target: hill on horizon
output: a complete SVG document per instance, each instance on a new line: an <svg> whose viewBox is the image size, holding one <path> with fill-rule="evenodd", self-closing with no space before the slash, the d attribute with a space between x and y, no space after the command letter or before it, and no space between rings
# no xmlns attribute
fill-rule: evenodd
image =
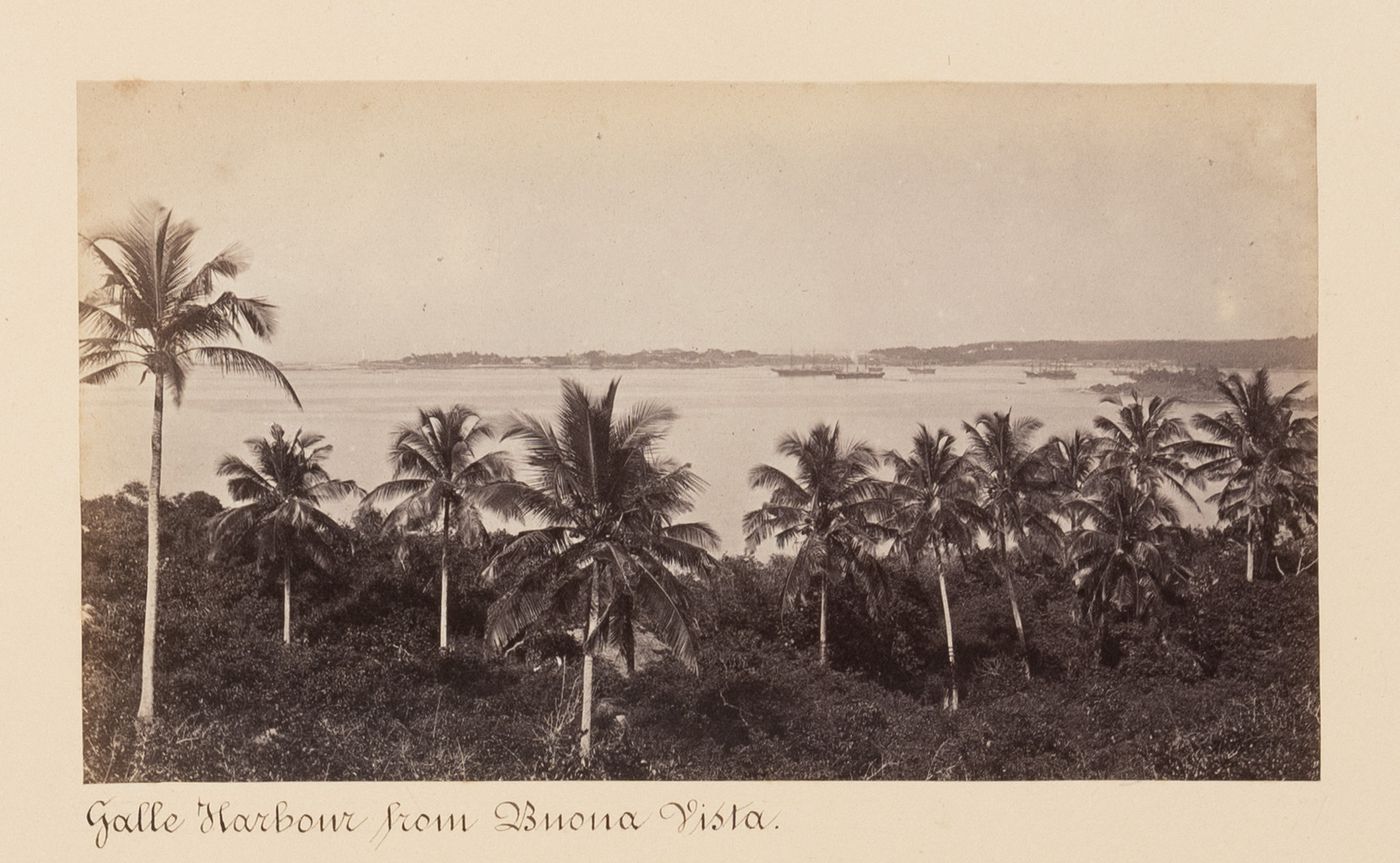
<svg viewBox="0 0 1400 863"><path fill-rule="evenodd" d="M880 361L892 364L970 364L983 362L1036 360L1067 363L1116 361L1181 366L1203 366L1225 368L1317 368L1318 336L1314 336L1247 340L1105 340L1085 341L1063 340L1001 341L923 348L907 346L878 349L870 353Z"/></svg>
<svg viewBox="0 0 1400 863"><path fill-rule="evenodd" d="M913 346L888 347L863 352L866 360L892 365L966 365L989 362L1121 363L1136 366L1240 368L1317 368L1318 336L1246 340L1004 340L922 348ZM360 367L454 368L486 366L535 366L615 368L677 368L787 364L799 362L844 364L853 354L818 352L799 354L737 350L665 348L619 353L597 350L559 355L516 356L470 351L411 354L396 360L359 361Z"/></svg>

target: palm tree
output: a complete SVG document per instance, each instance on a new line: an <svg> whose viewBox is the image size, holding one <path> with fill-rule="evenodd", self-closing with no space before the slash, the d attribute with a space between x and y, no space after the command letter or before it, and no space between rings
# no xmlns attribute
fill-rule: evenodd
<svg viewBox="0 0 1400 863"><path fill-rule="evenodd" d="M769 490L770 500L743 517L743 528L750 551L772 536L780 550L795 545L797 549L782 586L782 607L789 610L816 580L820 590L819 635L819 663L827 663L827 595L829 582L842 579L856 581L870 598L877 599L884 593L884 571L873 557L877 546L888 533L875 521L883 506L883 484L873 476L880 462L874 450L863 441L842 442L839 425L816 424L805 437L793 431L778 439L777 452L797 462L795 476L765 463L753 467L748 475L751 488Z"/></svg>
<svg viewBox="0 0 1400 863"><path fill-rule="evenodd" d="M1221 489L1206 500L1217 506L1220 519L1230 526L1243 525L1246 551L1246 581L1253 581L1256 544L1260 546L1266 567L1278 529L1290 523L1315 521L1317 508L1317 420L1294 416L1298 394L1306 387L1302 383L1275 397L1268 369L1259 369L1248 382L1235 372L1216 385L1229 406L1214 417L1199 412L1191 419L1197 429L1214 440L1197 441L1190 446L1190 453L1201 461L1191 473L1198 480L1225 483Z"/></svg>
<svg viewBox="0 0 1400 863"><path fill-rule="evenodd" d="M325 504L363 493L353 481L330 479L323 464L333 449L321 435L297 432L288 439L280 425L271 425L271 439L257 438L245 441L253 456L252 463L228 454L219 462L217 474L226 478L230 496L242 505L223 510L210 519L211 556L231 557L241 554L251 554L261 575L277 574L283 586L283 643L291 644L292 586L296 576L307 573L328 574L333 568L333 545L347 537L345 529L320 509Z"/></svg>
<svg viewBox="0 0 1400 863"><path fill-rule="evenodd" d="M460 404L448 409L419 409L417 420L400 426L393 438L389 453L394 477L376 487L365 497L362 506L369 507L402 499L384 518L383 529L397 531L441 531L439 586L439 649L448 650L449 551L453 529L467 547L478 547L483 536L482 508L503 513L512 511L502 494L512 477L508 454L502 450L480 451L495 432L474 410Z"/></svg>
<svg viewBox="0 0 1400 863"><path fill-rule="evenodd" d="M1124 471L1130 479L1156 491L1169 491L1195 506L1195 500L1184 483L1190 472L1188 453L1192 441L1186 421L1170 414L1178 403L1176 399L1153 396L1145 404L1134 390L1129 401L1115 395L1103 399L1103 403L1117 406L1116 417L1100 415L1094 418L1094 426L1101 434L1099 441L1100 467L1105 471Z"/></svg>
<svg viewBox="0 0 1400 863"><path fill-rule="evenodd" d="M1089 494L1078 496L1068 504L1081 526L1071 539L1071 557L1076 568L1073 578L1086 619L1095 627L1102 651L1107 612L1110 608L1140 618L1151 612L1164 595L1190 579L1190 571L1175 560L1174 550L1180 533L1178 509L1164 493L1138 481L1129 472L1107 472Z"/></svg>
<svg viewBox="0 0 1400 863"><path fill-rule="evenodd" d="M1013 421L1009 412L982 413L973 424L963 423L969 440L967 456L982 493L982 505L992 517L992 533L1002 577L1008 596L1027 678L1031 673L1029 653L1010 567L1008 541L1014 538L1021 549L1032 534L1053 538L1059 535L1058 526L1045 514L1051 505L1051 484L1043 450L1032 446L1031 439L1042 427L1041 420L1026 416Z"/></svg>
<svg viewBox="0 0 1400 863"><path fill-rule="evenodd" d="M1044 448L1044 457L1049 470L1050 483L1057 498L1061 512L1067 519L1070 536L1078 531L1080 514L1068 504L1084 493L1094 478L1099 467L1098 449L1101 445L1100 440L1076 429L1069 437L1052 436ZM1066 545L1066 557L1064 563L1068 566L1068 545Z"/></svg>
<svg viewBox="0 0 1400 863"><path fill-rule="evenodd" d="M681 663L698 672L697 633L689 602L689 581L716 564L709 552L718 546L718 537L707 524L674 520L690 511L694 494L704 485L688 466L655 454L676 416L671 407L644 401L617 417L614 408L619 381L614 379L601 397L594 397L575 381L562 380L562 402L554 423L519 414L505 437L524 442L529 482L513 483L510 498L517 514L540 525L518 533L488 565L488 577L505 579L510 586L488 611L487 636L493 645L503 650L530 626L553 614L568 614L581 605L586 606L581 715L580 755L585 763L590 759L592 735L593 658L599 644L610 644L632 662L633 622L638 615Z"/></svg>
<svg viewBox="0 0 1400 863"><path fill-rule="evenodd" d="M106 384L130 369L140 369L142 382L150 375L154 385L150 480L147 497L147 576L138 722L149 723L154 719L154 674L159 564L159 512L164 399L168 389L177 408L181 402L191 367L198 365L259 376L281 389L300 407L296 393L280 370L272 363L248 350L213 343L233 337L238 339L244 329L266 341L275 331L274 307L262 298L244 298L227 291L215 294L215 279L236 277L247 265L235 245L196 267L188 254L197 229L189 222L172 222L171 211L152 204L137 209L124 227L83 240L103 271L102 283L78 303L79 326L88 333L79 341L81 383Z"/></svg>
<svg viewBox="0 0 1400 863"><path fill-rule="evenodd" d="M955 436L941 428L933 435L920 423L908 457L891 450L884 454L884 462L894 470L894 480L887 485L888 518L898 531L894 548L903 555L915 571L923 555L930 550L934 552L947 642L951 698L948 706L955 711L959 705L952 621L946 586L945 553L949 546L964 550L975 543L979 530L991 527L987 514L976 502L977 486L962 456L954 452Z"/></svg>

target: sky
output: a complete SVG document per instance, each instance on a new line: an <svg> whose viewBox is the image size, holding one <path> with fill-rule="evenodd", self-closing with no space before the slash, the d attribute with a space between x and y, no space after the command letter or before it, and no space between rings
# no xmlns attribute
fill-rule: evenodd
<svg viewBox="0 0 1400 863"><path fill-rule="evenodd" d="M1012 339L1259 338L1312 335L1317 329L1317 217L1315 98L1309 87L1224 85L763 84L89 83L78 85L79 234L101 234L143 201L157 201L201 228L193 253L204 258L237 241L252 264L230 287L278 304L281 327L264 354L279 361L330 362L469 350L517 355L674 347L832 352ZM96 268L82 261L80 294L96 285Z"/></svg>

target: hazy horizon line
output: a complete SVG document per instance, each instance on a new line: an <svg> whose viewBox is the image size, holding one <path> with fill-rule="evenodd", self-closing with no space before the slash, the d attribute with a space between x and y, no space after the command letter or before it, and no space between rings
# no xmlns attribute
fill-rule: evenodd
<svg viewBox="0 0 1400 863"><path fill-rule="evenodd" d="M729 353L748 351L765 356L824 354L844 355L854 351L864 353L908 349L927 351L982 345L1020 345L1037 343L1098 344L1122 342L1155 343L1183 342L1188 343L1215 344L1236 342L1251 343L1292 340L1319 339L1319 333L1315 331L1304 335L1292 334L1256 337L1219 338L1164 337L1080 338L1048 337L1026 338L998 338L952 343L922 345L912 344L884 345L876 347L814 347L767 349L751 347L719 348L712 345L692 346L673 345L645 347L634 350L612 350L601 346L578 350L546 351L516 353L468 347L409 350L396 356L369 356L314 359L295 357L279 359L282 363L354 363L362 361L393 361L409 356L470 353L489 354L514 358L583 355L596 352L608 355L627 355L639 353L678 351L691 351L703 353L713 350Z"/></svg>

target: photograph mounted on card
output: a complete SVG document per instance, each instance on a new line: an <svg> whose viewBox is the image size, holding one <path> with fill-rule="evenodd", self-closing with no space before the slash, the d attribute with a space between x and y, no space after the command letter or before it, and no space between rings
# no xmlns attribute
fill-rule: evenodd
<svg viewBox="0 0 1400 863"><path fill-rule="evenodd" d="M1318 780L1321 771L1318 600L1318 215L1316 97L1312 86L1224 84L244 83L88 81L77 88L83 780L87 783L536 780ZM676 816L773 824L771 810L692 806Z"/></svg>

